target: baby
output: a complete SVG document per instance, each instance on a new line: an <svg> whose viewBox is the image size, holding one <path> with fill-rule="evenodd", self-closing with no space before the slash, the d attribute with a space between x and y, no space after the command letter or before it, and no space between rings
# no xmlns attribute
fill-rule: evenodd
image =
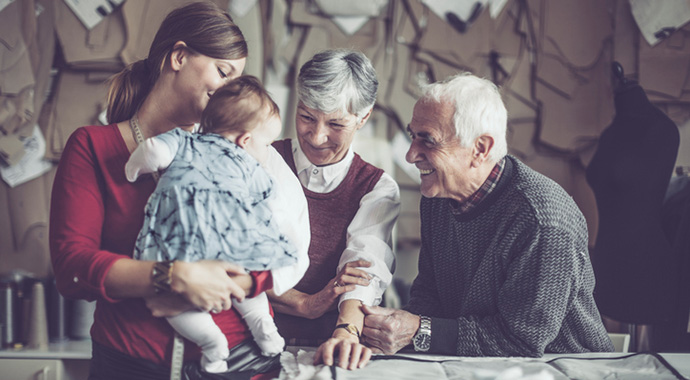
<svg viewBox="0 0 690 380"><path fill-rule="evenodd" d="M277 106L255 77L241 76L214 92L201 116L200 134L193 134L178 128L146 140L132 154L125 168L128 180L134 182L140 175L165 169L146 206L144 223L136 242L134 258L141 260L172 260L195 261L206 259L218 259L232 262L251 270L268 270L295 266L298 260L296 249L279 230L268 203L273 187L271 178L261 165L273 156L271 144L280 134L281 124ZM190 311L166 319L178 333L199 345L202 351L201 367L208 372L223 372L227 370L228 342L208 312ZM244 319L263 354L272 357L282 351L284 343L270 315L267 296L263 293L233 304ZM301 269L279 272L286 276L301 277ZM295 284L299 277L286 282Z"/></svg>

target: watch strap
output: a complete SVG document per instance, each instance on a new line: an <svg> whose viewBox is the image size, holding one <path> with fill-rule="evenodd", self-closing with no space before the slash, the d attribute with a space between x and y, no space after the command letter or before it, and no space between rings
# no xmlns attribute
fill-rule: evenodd
<svg viewBox="0 0 690 380"><path fill-rule="evenodd" d="M152 282L154 289L157 294L166 293L171 291L172 272L173 270L174 260L167 260L165 261L161 261L155 262L153 267L152 274Z"/></svg>
<svg viewBox="0 0 690 380"><path fill-rule="evenodd" d="M360 334L359 330L356 325L348 323L344 323L336 326L335 329L343 328L351 334L356 336L359 338L361 337Z"/></svg>
<svg viewBox="0 0 690 380"><path fill-rule="evenodd" d="M428 352L430 348L431 344L431 318L423 315L419 315L420 319L420 324L419 328L417 332L413 338L413 346L415 351L422 352Z"/></svg>
<svg viewBox="0 0 690 380"><path fill-rule="evenodd" d="M420 333L431 335L431 318L426 316L420 315L420 327L418 331Z"/></svg>

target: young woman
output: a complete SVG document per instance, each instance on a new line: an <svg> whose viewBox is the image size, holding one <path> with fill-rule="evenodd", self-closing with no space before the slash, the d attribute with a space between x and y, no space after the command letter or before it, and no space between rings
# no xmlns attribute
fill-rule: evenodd
<svg viewBox="0 0 690 380"><path fill-rule="evenodd" d="M110 86L107 115L111 125L82 127L73 133L65 147L56 176L52 197L50 241L52 262L58 288L65 297L97 301L92 332L93 352L90 379L169 379L174 332L163 316L172 316L191 309L218 310L213 319L226 336L230 349L229 370L252 374L273 370L277 361L262 357L240 316L232 307L231 296L238 300L273 288L271 272L246 273L239 266L219 261L205 260L191 263L139 261L132 259L135 241L144 219L145 204L157 184L152 177L131 184L125 177L125 164L140 141L178 127L192 131L213 92L228 81L241 75L248 52L244 37L229 15L210 2L198 2L172 11L162 23L152 43L147 59L136 62L114 77ZM193 344L185 349L185 360L198 365L199 351ZM242 360L233 360L233 356L244 355Z"/></svg>

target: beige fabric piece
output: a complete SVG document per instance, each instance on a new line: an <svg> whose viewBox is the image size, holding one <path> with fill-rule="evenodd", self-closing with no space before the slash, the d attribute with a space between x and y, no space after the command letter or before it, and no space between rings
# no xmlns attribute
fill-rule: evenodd
<svg viewBox="0 0 690 380"><path fill-rule="evenodd" d="M138 0L134 1L126 1L121 8L125 30L127 36L137 36L137 38L128 38L121 52L120 56L126 66L139 60L147 58L150 46L160 25L168 13L174 9L186 4L193 2L193 0ZM219 5L224 10L228 10L228 0L215 0L213 2Z"/></svg>
<svg viewBox="0 0 690 380"><path fill-rule="evenodd" d="M639 34L639 30L635 22L631 12L629 1L615 1L614 22L615 27L613 33L613 60L617 61L623 66L626 76L636 74L637 66L637 46L641 37Z"/></svg>
<svg viewBox="0 0 690 380"><path fill-rule="evenodd" d="M525 121L511 122L508 129L507 140L509 148L509 152L524 161L529 161L529 158L537 154L533 142L533 137L536 132L536 121Z"/></svg>
<svg viewBox="0 0 690 380"><path fill-rule="evenodd" d="M10 95L6 96L0 94L0 129L6 133L24 137L31 135L31 131L26 130L30 128L24 128L30 120L34 119L34 102L35 94L33 86L27 86L14 96Z"/></svg>
<svg viewBox="0 0 690 380"><path fill-rule="evenodd" d="M249 53L243 74L256 76L263 79L265 67L263 45L264 38L263 33L263 23L261 9L258 5L252 7L246 15L242 18L236 17L232 17L242 32L247 42ZM228 9L227 6L223 9Z"/></svg>
<svg viewBox="0 0 690 380"><path fill-rule="evenodd" d="M605 46L604 42L611 37L612 31L609 13L606 2L598 0L560 1L541 1L544 22L542 34L543 38L541 46L543 53L557 56L575 67L585 69L590 68L597 63Z"/></svg>
<svg viewBox="0 0 690 380"><path fill-rule="evenodd" d="M503 83L504 100L508 113L509 121L517 119L522 120L528 118L536 119L536 114L537 104L531 92L532 85L531 74L532 67L527 52L523 52L518 57L507 81Z"/></svg>
<svg viewBox="0 0 690 380"><path fill-rule="evenodd" d="M67 140L74 130L82 126L98 124L97 119L98 114L102 111L107 91L106 85L102 79L90 81L87 73L77 72L71 72L66 70L61 73L56 94L54 133L48 137L48 146L52 147L52 153L59 156Z"/></svg>
<svg viewBox="0 0 690 380"><path fill-rule="evenodd" d="M379 15L382 9L388 2L388 0L352 0L345 2L341 1L319 0L315 0L315 2L322 12L330 16L365 16L374 17Z"/></svg>
<svg viewBox="0 0 690 380"><path fill-rule="evenodd" d="M552 89L538 82L536 86L536 94L543 106L543 110L539 140L544 143L563 152L570 152L577 151L585 139L598 136L611 121L614 114L612 92L610 84L610 70L608 60L601 60L598 66L586 72L579 72L585 80L572 93L571 98L566 98Z"/></svg>
<svg viewBox="0 0 690 380"><path fill-rule="evenodd" d="M117 9L106 17L92 29L88 30L66 4L62 1L55 1L55 29L63 51L66 62L72 66L84 69L98 69L114 71L118 71L123 67L118 55L125 45L126 35L121 10Z"/></svg>
<svg viewBox="0 0 690 380"><path fill-rule="evenodd" d="M48 174L13 188L0 181L0 201L9 206L0 208L0 273L7 273L12 270L21 269L34 274L40 278L47 278L52 273L49 255L48 230L48 201L55 169Z"/></svg>
<svg viewBox="0 0 690 380"><path fill-rule="evenodd" d="M3 9L0 13L0 93L5 94L17 94L22 90L35 84L29 53L20 25L16 20L21 19L21 10L19 2L13 2Z"/></svg>
<svg viewBox="0 0 690 380"><path fill-rule="evenodd" d="M509 2L506 7L501 13L497 19L492 22L493 30L490 42L491 49L497 51L502 56L516 57L520 55L524 48L521 36L515 32L515 26L519 11L519 4L516 2Z"/></svg>
<svg viewBox="0 0 690 380"><path fill-rule="evenodd" d="M25 239L28 232L32 227L39 225L47 226L49 218L48 205L45 201L47 197L45 193L46 189L40 177L38 180L33 180L20 185L14 188L8 189L8 201L13 232L13 240L15 244L15 249L19 249L26 243Z"/></svg>
<svg viewBox="0 0 690 380"><path fill-rule="evenodd" d="M29 50L31 54L31 61L34 73L35 82L33 98L33 113L30 119L16 132L25 137L33 132L33 126L37 123L42 107L45 102L51 87L52 81L51 71L54 57L55 48L54 14L55 2L51 0L37 0L35 4L43 10L35 17L36 31L34 37L29 43ZM25 12L34 12L35 8L25 9Z"/></svg>
<svg viewBox="0 0 690 380"><path fill-rule="evenodd" d="M647 43L639 43L639 83L648 92L648 96L654 96L649 100L656 101L669 101L680 97L690 78L690 24L651 48Z"/></svg>
<svg viewBox="0 0 690 380"><path fill-rule="evenodd" d="M11 166L17 163L25 154L22 142L16 135L8 135L6 136L0 135L0 160L3 164Z"/></svg>
<svg viewBox="0 0 690 380"><path fill-rule="evenodd" d="M429 12L427 26L420 40L420 46L423 50L445 58L449 63L466 68L474 72L483 70L487 62L486 56L491 49L491 42L494 24L487 9L483 9L479 16L469 27L465 33L460 33L450 25L447 21L440 18L433 12Z"/></svg>

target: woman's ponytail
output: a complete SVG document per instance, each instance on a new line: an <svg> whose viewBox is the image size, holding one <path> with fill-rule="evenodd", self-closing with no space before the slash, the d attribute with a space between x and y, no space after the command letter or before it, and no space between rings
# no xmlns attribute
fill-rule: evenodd
<svg viewBox="0 0 690 380"><path fill-rule="evenodd" d="M119 73L112 76L109 80L109 87L107 101L107 117L108 123L117 123L132 118L148 94L154 81L152 73L148 67L147 60L140 60L129 65Z"/></svg>

